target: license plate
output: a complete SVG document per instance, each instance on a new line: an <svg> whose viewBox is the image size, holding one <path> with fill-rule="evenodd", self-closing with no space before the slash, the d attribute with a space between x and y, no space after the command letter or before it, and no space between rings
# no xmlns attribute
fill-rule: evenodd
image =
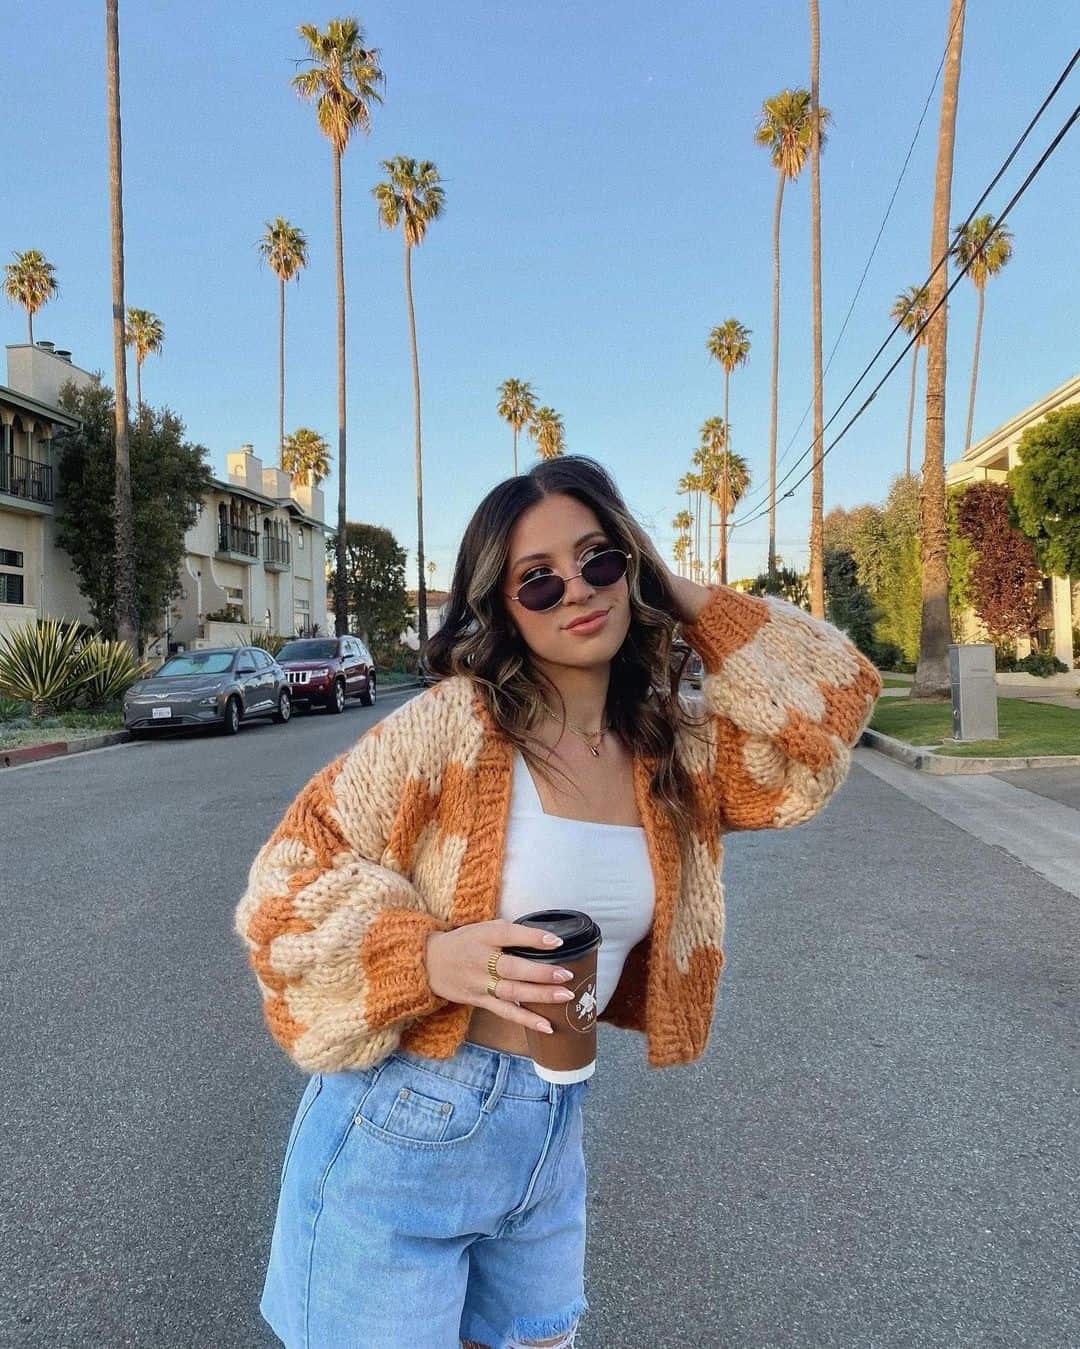
<svg viewBox="0 0 1080 1349"><path fill-rule="evenodd" d="M152 708L152 719L166 719L172 717L172 709L167 707Z"/></svg>

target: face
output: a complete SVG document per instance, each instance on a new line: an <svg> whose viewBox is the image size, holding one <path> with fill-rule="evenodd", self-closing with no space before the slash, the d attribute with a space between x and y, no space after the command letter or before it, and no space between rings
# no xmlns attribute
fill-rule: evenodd
<svg viewBox="0 0 1080 1349"><path fill-rule="evenodd" d="M504 605L510 622L539 661L567 667L585 668L609 664L626 637L630 624L629 589L625 574L610 586L593 587L581 576L574 576L588 559L606 548L622 546L603 531L593 510L568 495L554 494L523 511L510 534L507 566L503 578ZM544 611L531 611L512 597L527 580L546 573L570 578L560 603Z"/></svg>

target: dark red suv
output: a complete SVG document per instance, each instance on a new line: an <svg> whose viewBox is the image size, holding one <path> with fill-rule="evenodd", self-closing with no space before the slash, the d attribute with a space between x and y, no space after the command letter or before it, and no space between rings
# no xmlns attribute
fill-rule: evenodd
<svg viewBox="0 0 1080 1349"><path fill-rule="evenodd" d="M351 636L294 639L286 643L277 654L277 662L286 672L294 706L311 708L320 706L333 713L342 713L347 698L358 698L363 706L372 706L376 698L376 672L371 654L359 638Z"/></svg>

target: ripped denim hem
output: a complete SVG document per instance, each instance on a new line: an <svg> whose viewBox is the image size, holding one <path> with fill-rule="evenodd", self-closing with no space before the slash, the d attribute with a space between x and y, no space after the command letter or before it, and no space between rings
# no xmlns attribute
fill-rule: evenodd
<svg viewBox="0 0 1080 1349"><path fill-rule="evenodd" d="M495 1349L523 1349L522 1341L549 1339L558 1335L571 1335L566 1343L548 1347L551 1349L572 1349L574 1332L580 1319L589 1306L587 1298L583 1295L557 1316L549 1317L540 1316L515 1318L507 1334L473 1333L463 1337L491 1346Z"/></svg>

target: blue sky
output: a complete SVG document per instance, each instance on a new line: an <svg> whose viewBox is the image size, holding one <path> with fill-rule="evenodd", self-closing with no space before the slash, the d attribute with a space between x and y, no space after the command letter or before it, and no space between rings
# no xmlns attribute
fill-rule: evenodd
<svg viewBox="0 0 1080 1349"><path fill-rule="evenodd" d="M706 416L722 412L722 374L703 347L709 327L733 314L753 329L751 364L732 379L732 445L751 462L754 501L767 484L774 171L751 137L763 97L808 81L807 7L802 1L738 6L699 0L574 4L559 0L376 2L357 10L389 81L370 136L352 143L344 160L345 249L349 307L349 516L390 526L407 548L415 542L411 387L399 236L378 229L371 191L383 158L399 153L434 159L446 182L448 211L413 260L424 394L426 534L443 586L467 517L488 487L511 470L510 431L495 415L496 385L508 375L524 378L565 417L569 450L595 455L613 470L630 504L667 553L680 478ZM272 463L277 420L276 281L258 262L254 246L267 217L283 213L308 233L312 266L288 294L287 426L313 425L336 445L335 331L330 149L288 83L302 50L295 25L349 12L262 0L120 0L128 302L155 310L166 324L166 353L144 367L144 396L176 408L221 473L226 450L248 440ZM44 41L40 0L7 0L4 120L0 124L4 193L0 254L37 246L55 263L62 293L35 321L35 335L72 349L77 364L108 371L111 355L102 5L72 5L49 11L63 28ZM822 166L824 341L830 351L861 273L943 51L947 0L880 6L822 0L821 98L835 118ZM1074 255L1080 132L1075 127L1011 216L1016 257L988 289L975 438L1080 370L1080 273ZM1077 44L1072 0L1042 0L1018 22L1014 5L986 0L967 15L951 219L963 220ZM880 247L825 384L827 417L885 335L893 296L927 274L938 99L936 93ZM808 172L784 194L779 453L788 446L811 398ZM902 463L908 388L906 362L826 463L826 506L881 498ZM947 457L962 450L976 292L965 279L950 304ZM985 210L1000 209L1077 100L1076 70ZM804 562L809 484L778 509L778 548L786 560ZM764 567L765 520L735 532L732 576ZM3 341L25 341L24 313L0 304ZM781 472L809 443L808 419ZM324 484L331 520L337 491L334 476ZM921 408L913 453L921 457Z"/></svg>

